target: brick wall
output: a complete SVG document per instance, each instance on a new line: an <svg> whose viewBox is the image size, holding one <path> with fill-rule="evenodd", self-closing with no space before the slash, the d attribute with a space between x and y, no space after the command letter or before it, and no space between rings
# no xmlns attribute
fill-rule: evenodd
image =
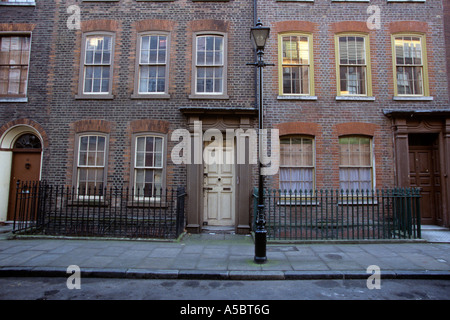
<svg viewBox="0 0 450 320"><path fill-rule="evenodd" d="M445 41L446 51L447 73L448 83L449 93L450 91L450 2L445 0L443 0L444 23L444 31Z"/></svg>
<svg viewBox="0 0 450 320"><path fill-rule="evenodd" d="M44 148L43 169L43 178L72 186L75 134L80 131L94 131L107 124L109 138L108 185L126 185L130 182L131 144L131 136L144 127L159 132L163 129L168 138L167 159L167 185L186 185L186 168L172 165L170 159L170 151L177 142L170 142L170 134L173 130L186 127L186 118L178 109L185 106L232 107L254 108L254 92L253 69L244 64L253 61L253 51L250 46L249 29L253 24L253 2L246 0L234 0L227 2L196 2L189 0L162 2L123 0L116 2L84 2L73 0L55 0L51 1L37 1L36 7L1 7L0 23L21 23L34 24L29 87L28 92L29 102L22 104L1 103L0 126L11 123L18 118L31 118L40 125L48 138L48 147ZM190 99L191 88L193 31L227 31L228 41L228 77L227 81L229 100L214 100ZM136 56L137 34L144 31L170 31L169 99L133 99ZM90 100L78 99L82 34L89 31L107 31L115 33L115 46L112 93L115 99L105 100ZM71 5L78 5L81 9L81 30L69 30L66 25L69 15L66 10Z"/></svg>
<svg viewBox="0 0 450 320"><path fill-rule="evenodd" d="M333 2L329 0L316 0L312 2L292 2L259 0L257 12L264 25L271 27L271 34L265 52L265 61L275 63L276 67L268 67L264 69L265 119L267 127L291 128L288 134L309 134L304 130L315 123L317 129L314 135L316 144L316 188L339 187L339 156L338 139L339 135L351 133L368 135L373 137L376 188L394 186L393 137L390 120L384 116L383 110L388 109L413 110L424 109L428 110L448 108L448 96L444 33L441 0L428 0L424 3L389 3L385 0L374 0L362 3L350 2ZM278 100L278 33L287 31L310 32L313 37L315 94L318 98L314 101L292 100ZM400 32L425 32L427 49L431 101L394 101L391 33ZM370 55L372 70L372 85L375 101L337 101L335 49L334 37L337 32L363 32L367 34L370 42ZM365 22L369 16L366 9L370 5L375 5L379 7L381 15L381 28L377 30L369 30ZM267 178L268 182L271 186L279 188L277 177ZM297 123L297 131L291 123Z"/></svg>
<svg viewBox="0 0 450 320"><path fill-rule="evenodd" d="M24 24L33 26L33 33L28 90L29 103L1 103L0 126L6 128L19 119L30 119L45 134L48 146L44 147L43 177L71 185L73 168L75 127L81 123L103 121L110 124L108 183L118 185L130 182L131 136L139 120L160 121L168 126L168 138L173 130L185 127L185 117L179 112L178 107L254 107L254 69L245 65L254 59L249 37L249 29L253 24L253 0L233 0L225 2L195 2L188 0L161 2L126 0L115 2L54 1L37 1L36 7L1 7L0 25ZM428 0L424 3L389 3L385 0L373 0L363 3L317 0L313 2L258 0L258 17L272 29L264 59L277 65L265 68L265 126L270 128L290 123L296 124L284 126L286 132L300 134L313 130L316 138L316 187L338 187L338 137L344 128L360 129L360 135L369 130L373 133L376 187L388 187L394 184L393 145L390 120L383 115L383 109L448 109L448 81L450 63L446 65L445 46L450 50L449 43L444 41L444 30L449 35L449 6L446 0L446 26L443 30L442 0ZM418 31L426 33L430 89L433 101L407 102L393 101L392 51L390 34L395 31ZM206 100L188 99L191 91L193 33L204 28L228 32L228 100ZM336 80L334 34L341 31L363 31L369 34L374 102L336 101ZM318 101L278 100L278 61L277 32L303 31L313 33L315 95ZM171 32L169 99L133 99L137 32L156 29ZM82 100L74 98L78 92L82 32L95 30L110 31L116 34L113 79L113 100ZM66 25L68 16L67 7L74 4L81 7L82 30L69 30ZM378 5L381 11L381 30L368 30L366 24L368 5ZM186 169L181 166L173 166L167 161L168 184L185 185ZM168 141L167 158L175 142ZM271 182L278 188L276 176Z"/></svg>

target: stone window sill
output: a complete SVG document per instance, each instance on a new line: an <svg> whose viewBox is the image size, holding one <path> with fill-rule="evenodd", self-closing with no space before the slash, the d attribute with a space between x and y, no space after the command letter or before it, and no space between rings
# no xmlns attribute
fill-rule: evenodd
<svg viewBox="0 0 450 320"><path fill-rule="evenodd" d="M336 100L339 101L365 101L370 102L375 101L375 97L359 96L336 96Z"/></svg>
<svg viewBox="0 0 450 320"><path fill-rule="evenodd" d="M433 97L429 96L394 96L393 99L395 101L433 101Z"/></svg>
<svg viewBox="0 0 450 320"><path fill-rule="evenodd" d="M281 100L304 100L309 101L307 100L313 101L318 100L317 96L308 96L284 95L280 95L276 97L278 98L276 99Z"/></svg>

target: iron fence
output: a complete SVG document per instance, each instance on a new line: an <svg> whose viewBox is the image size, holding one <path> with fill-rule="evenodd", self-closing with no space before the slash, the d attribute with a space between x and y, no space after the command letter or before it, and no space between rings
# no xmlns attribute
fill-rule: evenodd
<svg viewBox="0 0 450 320"><path fill-rule="evenodd" d="M115 187L96 189L81 190L74 188L49 184L45 182L22 182L17 184L14 226L12 231L17 232L50 235L110 237L133 238L177 238L184 229L184 204L185 188L153 190L151 198L145 190L135 190L131 188L121 188Z"/></svg>
<svg viewBox="0 0 450 320"><path fill-rule="evenodd" d="M351 240L374 239L408 239L421 238L420 209L420 188L394 188L392 189L356 191L330 190L289 191L273 190L264 190L264 207L267 235L268 240L317 240L334 239ZM258 201L258 189L253 191L254 210L256 210ZM254 219L257 211L254 211Z"/></svg>

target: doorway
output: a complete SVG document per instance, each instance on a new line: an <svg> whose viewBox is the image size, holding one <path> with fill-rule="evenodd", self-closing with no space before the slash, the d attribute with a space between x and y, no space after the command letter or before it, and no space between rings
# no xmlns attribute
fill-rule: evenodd
<svg viewBox="0 0 450 320"><path fill-rule="evenodd" d="M421 223L425 225L443 225L442 212L442 201L440 177L439 149L438 144L438 134L408 134L409 154L409 166L410 186L413 187L421 188L421 205L420 209L421 219Z"/></svg>
<svg viewBox="0 0 450 320"><path fill-rule="evenodd" d="M12 152L12 159L11 174L8 207L7 220L14 220L17 194L17 183L23 181L37 181L40 179L41 165L41 159L42 147L40 139L36 135L29 133L24 133L17 138L13 145Z"/></svg>
<svg viewBox="0 0 450 320"><path fill-rule="evenodd" d="M205 144L203 180L204 200L204 213L203 224L210 226L235 226L235 207L234 150L233 146L227 146L224 140L224 145L220 150L217 146L209 150L210 143ZM222 159L222 161L217 160Z"/></svg>

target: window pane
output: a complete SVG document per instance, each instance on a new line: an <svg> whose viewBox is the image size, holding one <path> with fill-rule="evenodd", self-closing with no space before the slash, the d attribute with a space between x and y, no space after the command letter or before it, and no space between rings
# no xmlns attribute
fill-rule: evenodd
<svg viewBox="0 0 450 320"><path fill-rule="evenodd" d="M364 67L340 66L340 93L343 95L366 95L366 68Z"/></svg>
<svg viewBox="0 0 450 320"><path fill-rule="evenodd" d="M0 64L9 64L9 60L10 48L11 37L1 37L0 40L1 41L0 48Z"/></svg>
<svg viewBox="0 0 450 320"><path fill-rule="evenodd" d="M219 36L198 36L197 39L197 49L196 53L197 57L196 60L198 65L206 65L210 66L221 65L223 64L223 56L224 52L223 37Z"/></svg>
<svg viewBox="0 0 450 320"><path fill-rule="evenodd" d="M421 38L417 37L408 37L397 37L394 39L395 47L396 61L397 65L422 65L422 51Z"/></svg>
<svg viewBox="0 0 450 320"><path fill-rule="evenodd" d="M351 36L345 37L339 37L339 54L340 64L365 64L366 57L365 48L365 37L357 37Z"/></svg>
<svg viewBox="0 0 450 320"><path fill-rule="evenodd" d="M371 139L367 137L349 136L351 137L344 137L339 139L340 155L340 187L345 190L351 190L372 189L372 176L371 149Z"/></svg>
<svg viewBox="0 0 450 320"><path fill-rule="evenodd" d="M308 37L300 36L287 36L282 38L283 58L283 64L309 64L309 50Z"/></svg>
<svg viewBox="0 0 450 320"><path fill-rule="evenodd" d="M302 137L293 137L291 138L286 138L280 139L280 153L281 157L280 162L281 166L280 171L280 188L283 190L298 190L313 189L313 173L314 169L313 154L313 139Z"/></svg>
<svg viewBox="0 0 450 320"><path fill-rule="evenodd" d="M398 94L419 95L423 95L423 75L422 71L423 71L422 67L397 67L397 82Z"/></svg>

